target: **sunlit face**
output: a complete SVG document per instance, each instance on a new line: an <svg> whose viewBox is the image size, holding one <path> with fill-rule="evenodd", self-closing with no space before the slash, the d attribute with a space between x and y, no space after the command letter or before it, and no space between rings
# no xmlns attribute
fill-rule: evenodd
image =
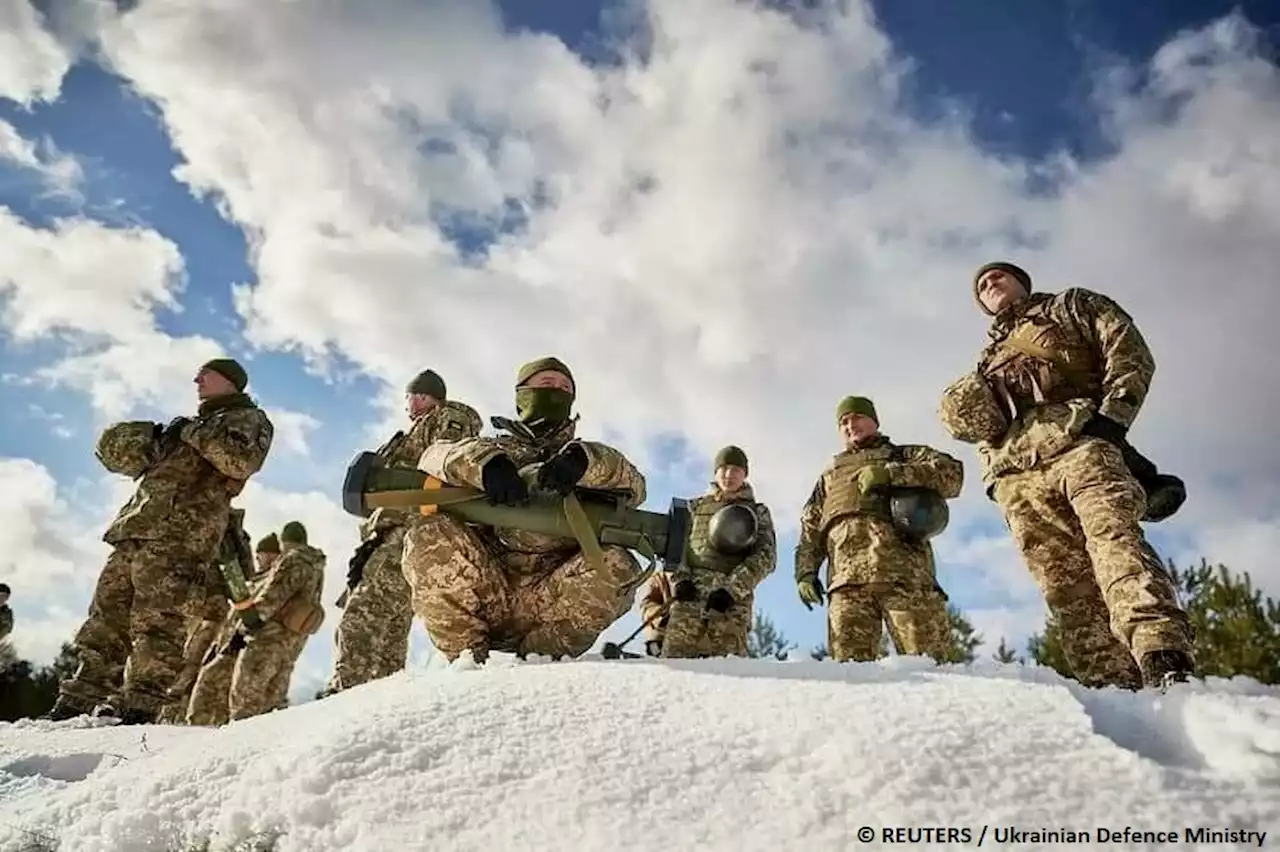
<svg viewBox="0 0 1280 852"><path fill-rule="evenodd" d="M435 409L440 403L436 398L428 394L412 393L407 393L405 397L405 405L407 413L411 419L415 419Z"/></svg>
<svg viewBox="0 0 1280 852"><path fill-rule="evenodd" d="M255 556L258 572L263 573L269 571L272 566L279 557L279 554L267 552L257 552Z"/></svg>
<svg viewBox="0 0 1280 852"><path fill-rule="evenodd" d="M219 373L206 369L201 369L193 379L197 389L198 398L202 401L234 393L236 389L231 381Z"/></svg>
<svg viewBox="0 0 1280 852"><path fill-rule="evenodd" d="M858 444L878 434L878 424L874 419L860 413L848 413L841 417L838 424L838 430L847 447Z"/></svg>
<svg viewBox="0 0 1280 852"><path fill-rule="evenodd" d="M725 493L734 493L741 488L747 477L747 471L742 467L735 465L722 465L715 470L714 478L717 486Z"/></svg>
<svg viewBox="0 0 1280 852"><path fill-rule="evenodd" d="M1020 301L1028 295L1026 288L1016 277L1001 269L993 269L984 273L977 281L976 293L980 302L987 311L994 315L998 314L1006 308Z"/></svg>

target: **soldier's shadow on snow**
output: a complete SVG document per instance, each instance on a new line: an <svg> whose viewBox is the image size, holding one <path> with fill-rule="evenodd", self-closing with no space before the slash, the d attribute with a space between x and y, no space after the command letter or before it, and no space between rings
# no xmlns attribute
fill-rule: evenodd
<svg viewBox="0 0 1280 852"><path fill-rule="evenodd" d="M1188 733L1182 717L1184 698L1177 694L1133 693L1116 689L1089 689L1071 683L1068 687L1089 717L1095 733L1108 739L1116 745L1163 766L1182 769L1203 770L1207 768L1205 758Z"/></svg>

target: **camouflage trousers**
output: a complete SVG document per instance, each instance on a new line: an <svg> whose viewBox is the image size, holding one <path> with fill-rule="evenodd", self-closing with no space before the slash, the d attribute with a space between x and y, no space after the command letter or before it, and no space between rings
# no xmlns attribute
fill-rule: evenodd
<svg viewBox="0 0 1280 852"><path fill-rule="evenodd" d="M402 670L405 666L413 620L410 589L402 569L405 529L399 527L388 530L366 563L360 581L348 596L336 631L334 671L328 687L330 691L335 692L388 676Z"/></svg>
<svg viewBox="0 0 1280 852"><path fill-rule="evenodd" d="M186 723L194 725L221 725L231 721L249 718L287 706L288 691L294 668L305 646L305 638L288 632L282 626L272 624L266 627L244 648L236 652L219 654L203 666L197 678L186 713Z"/></svg>
<svg viewBox="0 0 1280 852"><path fill-rule="evenodd" d="M185 722L185 715L196 680L212 645L216 639L225 619L224 615L216 619L203 619L197 622L189 632L183 654L184 666L178 678L170 688L166 702L157 717L156 722L167 724L181 724Z"/></svg>
<svg viewBox="0 0 1280 852"><path fill-rule="evenodd" d="M1179 605L1173 583L1138 523L1145 509L1145 494L1125 465L1121 452L1108 442L1088 438L1039 468L1000 477L993 490L1013 537L1048 606L1060 623L1063 652L1076 677L1085 685L1141 687L1141 677L1135 662L1149 652L1168 649L1192 652L1189 621Z"/></svg>
<svg viewBox="0 0 1280 852"><path fill-rule="evenodd" d="M222 596L221 581L207 554L192 554L173 541L127 540L115 545L98 579L87 617L72 640L81 661L75 674L60 684L60 694L68 701L87 710L105 701L121 711L129 709L158 714L167 699L168 691L183 670L183 652L188 626L204 612L210 595Z"/></svg>
<svg viewBox="0 0 1280 852"><path fill-rule="evenodd" d="M943 595L933 587L912 587L904 584L877 582L857 584L844 584L830 591L828 601L828 644L831 658L836 661L872 661L881 656L881 642L886 624L897 653L905 655L925 655L939 661L945 654L950 634L950 624Z"/></svg>
<svg viewBox="0 0 1280 852"><path fill-rule="evenodd" d="M632 553L621 547L604 547L602 565L593 567L579 551L570 555L547 554L544 570L521 576L510 570L505 552L487 545L472 528L446 514L425 516L407 533L402 570L411 590L412 610L423 622L436 648L451 661L469 650L481 661L491 650L556 657L577 657L589 649L602 632L631 608L639 566Z"/></svg>
<svg viewBox="0 0 1280 852"><path fill-rule="evenodd" d="M747 656L747 639L751 623L752 607L740 602L725 613L706 611L701 601L684 602L675 600L670 606L668 623L652 637L662 641L661 658L681 658Z"/></svg>

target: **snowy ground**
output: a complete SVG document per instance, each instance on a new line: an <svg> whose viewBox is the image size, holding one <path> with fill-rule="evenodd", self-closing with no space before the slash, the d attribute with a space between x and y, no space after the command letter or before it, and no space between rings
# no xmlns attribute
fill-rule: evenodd
<svg viewBox="0 0 1280 852"><path fill-rule="evenodd" d="M1081 690L1047 670L985 664L937 669L918 659L895 657L871 665L740 660L523 663L497 658L484 670L413 671L327 699L215 730L170 727L116 728L86 721L0 723L0 851L133 852L143 850L252 849L246 838L274 838L278 852L418 850L843 850L880 847L884 828L958 830L949 845L1030 848L1061 845L1031 834L1009 841L1006 830L1089 830L1094 840L1072 848L1153 848L1172 844L1125 841L1122 831L1173 831L1178 847L1241 848L1280 845L1280 690L1241 679L1175 687L1166 695ZM1242 843L1196 843L1185 829L1259 831ZM904 832L896 846L924 846ZM1100 844L1098 828L1116 833Z"/></svg>

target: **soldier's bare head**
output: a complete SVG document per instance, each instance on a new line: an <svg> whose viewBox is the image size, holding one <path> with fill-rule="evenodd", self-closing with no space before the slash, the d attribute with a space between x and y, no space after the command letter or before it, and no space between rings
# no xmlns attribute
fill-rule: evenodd
<svg viewBox="0 0 1280 852"><path fill-rule="evenodd" d="M422 371L409 382L405 390L406 410L411 419L415 419L435 409L447 398L447 388L443 379L433 370L428 369Z"/></svg>
<svg viewBox="0 0 1280 852"><path fill-rule="evenodd" d="M1022 268L1008 262L994 262L983 265L975 274L973 284L975 297L984 312L995 317L1007 308L1017 304L1028 297L1032 288L1030 276Z"/></svg>
<svg viewBox="0 0 1280 852"><path fill-rule="evenodd" d="M872 400L866 397L856 396L848 396L841 400L836 409L838 431L847 447L858 445L879 434L878 414Z"/></svg>
<svg viewBox="0 0 1280 852"><path fill-rule="evenodd" d="M730 445L723 448L717 453L714 463L714 480L716 485L723 493L734 493L741 489L747 478L749 471L749 462L745 452L739 447Z"/></svg>
<svg viewBox="0 0 1280 852"><path fill-rule="evenodd" d="M194 379L199 399L203 401L242 392L248 383L247 373L237 361L227 358L217 358L209 361L200 367Z"/></svg>
<svg viewBox="0 0 1280 852"><path fill-rule="evenodd" d="M10 587L6 584L0 582L0 605L7 603L7 601L11 593Z"/></svg>

